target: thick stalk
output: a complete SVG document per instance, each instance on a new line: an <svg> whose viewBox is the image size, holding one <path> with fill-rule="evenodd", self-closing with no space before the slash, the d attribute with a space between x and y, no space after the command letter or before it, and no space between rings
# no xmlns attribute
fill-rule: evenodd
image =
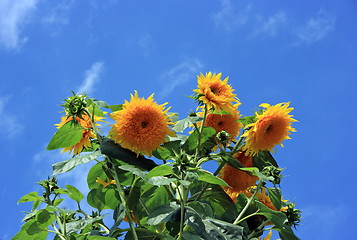
<svg viewBox="0 0 357 240"><path fill-rule="evenodd" d="M235 225L239 223L240 221L240 220L244 214L251 204L254 199L256 195L260 189L263 183L264 182L260 180L252 196L249 198L247 203L243 209L233 223Z"/></svg>
<svg viewBox="0 0 357 240"><path fill-rule="evenodd" d="M201 136L203 129L206 119L208 110L207 111L207 107L205 104L204 109L204 114L203 118L202 123L198 131L198 144L196 149L195 158L195 163L197 162L199 153L199 149L201 142Z"/></svg>
<svg viewBox="0 0 357 240"><path fill-rule="evenodd" d="M114 171L114 179L116 183L116 184L119 194L120 199L125 209L126 216L127 216L130 228L132 232L133 238L134 240L138 240L138 239L134 225L133 226L133 221L131 216L130 211L127 206L126 201L124 195L124 191L121 186L120 183L119 178L117 173L114 168L113 173ZM112 160L109 157L110 161ZM112 162L113 166L116 166L113 164Z"/></svg>

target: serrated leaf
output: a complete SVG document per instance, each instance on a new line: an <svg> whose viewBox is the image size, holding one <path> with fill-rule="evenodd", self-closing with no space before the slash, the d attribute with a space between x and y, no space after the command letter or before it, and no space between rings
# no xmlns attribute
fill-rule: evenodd
<svg viewBox="0 0 357 240"><path fill-rule="evenodd" d="M172 166L168 165L164 164L166 165L160 165L154 168L147 174L145 178L149 178L159 176L163 176L173 174Z"/></svg>
<svg viewBox="0 0 357 240"><path fill-rule="evenodd" d="M79 231L83 229L88 225L100 220L104 218L105 215L101 215L103 216L98 216L98 217L81 220L73 221L66 224L66 229L68 234L70 233Z"/></svg>
<svg viewBox="0 0 357 240"><path fill-rule="evenodd" d="M95 152L81 156L75 157L52 165L53 171L53 175L54 175L70 171L72 169L78 165L86 163L100 156L101 154L101 152L99 151L95 151Z"/></svg>
<svg viewBox="0 0 357 240"><path fill-rule="evenodd" d="M38 192L32 192L30 193L29 193L20 198L17 203L27 202L34 201L42 201L44 198L40 196L38 196Z"/></svg>
<svg viewBox="0 0 357 240"><path fill-rule="evenodd" d="M68 196L72 199L79 203L84 197L84 195L75 187L70 185L66 185L66 189L69 191Z"/></svg>
<svg viewBox="0 0 357 240"><path fill-rule="evenodd" d="M182 132L187 128L194 124L195 123L202 121L203 119L204 118L200 117L196 116L198 117L188 117L184 119L177 121L175 125L174 125L172 129L177 132Z"/></svg>
<svg viewBox="0 0 357 240"><path fill-rule="evenodd" d="M258 201L255 201L255 206L257 206L259 210L259 214L264 215L267 219L268 220L272 222L276 227L281 228L286 220L287 220L287 218L285 214L279 211L275 211L269 208L262 203Z"/></svg>
<svg viewBox="0 0 357 240"><path fill-rule="evenodd" d="M198 173L198 180L201 181L207 182L212 184L216 184L222 186L230 187L224 180L215 176L211 173L205 170L201 169L199 169L197 173Z"/></svg>
<svg viewBox="0 0 357 240"><path fill-rule="evenodd" d="M150 213L147 220L147 224L152 225L156 225L160 223L167 222L171 220L171 218L175 212L179 207L176 203L172 202L172 203L164 205L158 206L157 207L154 211Z"/></svg>
<svg viewBox="0 0 357 240"><path fill-rule="evenodd" d="M281 190L278 188L267 188L269 195L269 197L273 204L277 210L280 210L282 205L281 199L282 197Z"/></svg>
<svg viewBox="0 0 357 240"><path fill-rule="evenodd" d="M46 149L48 150L52 150L60 148L64 148L72 146L78 143L82 138L82 133L84 128L79 124L76 124L71 121L69 121L61 127L58 130L52 138L49 143Z"/></svg>
<svg viewBox="0 0 357 240"><path fill-rule="evenodd" d="M155 186L168 185L173 182L177 180L176 178L168 178L161 176L155 176L157 177L152 177L147 179L147 182L151 183L150 184Z"/></svg>

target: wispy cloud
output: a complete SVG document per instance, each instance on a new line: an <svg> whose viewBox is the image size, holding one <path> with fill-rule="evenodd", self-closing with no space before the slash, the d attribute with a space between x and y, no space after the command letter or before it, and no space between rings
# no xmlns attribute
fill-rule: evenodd
<svg viewBox="0 0 357 240"><path fill-rule="evenodd" d="M235 6L232 4L230 0L221 0L221 5L222 7L217 13L213 14L213 19L217 27L222 27L226 30L229 31L235 29L237 26L241 26L246 24L251 17L251 13L252 5L250 4L241 9L237 10Z"/></svg>
<svg viewBox="0 0 357 240"><path fill-rule="evenodd" d="M13 139L20 135L23 131L25 127L24 126L24 125L20 123L17 117L17 116L10 114L6 107L7 104L10 99L10 97L2 97L4 98L0 98L0 135L7 139Z"/></svg>
<svg viewBox="0 0 357 240"><path fill-rule="evenodd" d="M326 37L330 32L334 30L335 25L335 21L336 19L334 15L330 13L323 9L320 9L315 15L309 19L308 20L304 25L298 28L297 29L295 33L298 39L295 45L300 45L304 43L307 44L311 44L315 42L319 41Z"/></svg>
<svg viewBox="0 0 357 240"><path fill-rule="evenodd" d="M74 5L74 0L61 0L63 1L58 1L56 5L49 10L47 14L43 17L42 21L44 24L48 29L51 35L54 36L59 35L62 29L65 25L69 24L70 20L70 12Z"/></svg>
<svg viewBox="0 0 357 240"><path fill-rule="evenodd" d="M4 48L9 50L14 49L18 49L28 40L28 36L21 36L21 31L24 26L29 22L29 18L32 13L36 8L38 0L0 0L0 43Z"/></svg>
<svg viewBox="0 0 357 240"><path fill-rule="evenodd" d="M165 98L171 93L175 90L176 87L185 83L190 79L192 79L192 76L197 75L200 70L203 66L203 65L199 60L195 59L187 59L174 67L170 69L161 75L160 80L165 83L164 88L161 92L160 95L161 98Z"/></svg>
<svg viewBox="0 0 357 240"><path fill-rule="evenodd" d="M286 13L282 11L277 12L277 13L267 17L262 17L258 18L260 19L258 26L255 31L254 35L261 34L268 36L273 37L277 35L278 31L286 21L287 20Z"/></svg>
<svg viewBox="0 0 357 240"><path fill-rule="evenodd" d="M86 71L86 75L84 80L77 91L77 93L85 93L89 94L89 93L93 92L93 90L95 83L99 82L100 78L100 76L104 68L104 63L102 62L95 62L91 67L90 69Z"/></svg>
<svg viewBox="0 0 357 240"><path fill-rule="evenodd" d="M143 54L146 56L148 56L153 47L153 43L151 34L147 33L143 35L142 35L139 40L139 47L143 50Z"/></svg>
<svg viewBox="0 0 357 240"><path fill-rule="evenodd" d="M315 233L315 236L309 236L313 239L330 239L331 234L339 231L339 226L335 224L337 219L342 222L344 220L348 217L348 211L346 206L340 204L331 206L318 204L318 205L309 206L305 208L301 209L303 218L302 219L302 223L304 226L305 230L307 230L311 233Z"/></svg>

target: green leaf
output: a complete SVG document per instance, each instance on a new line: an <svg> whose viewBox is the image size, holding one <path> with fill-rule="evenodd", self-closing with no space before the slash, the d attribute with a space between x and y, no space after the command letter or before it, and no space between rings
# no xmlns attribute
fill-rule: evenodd
<svg viewBox="0 0 357 240"><path fill-rule="evenodd" d="M158 186L152 186L144 192L141 197L149 211L150 212L154 210L157 206L164 205L169 203L169 198L168 193L165 188L164 186L156 187Z"/></svg>
<svg viewBox="0 0 357 240"><path fill-rule="evenodd" d="M184 231L183 233L182 231L182 236L184 240L204 240L206 239L202 238L199 236L195 234L190 232Z"/></svg>
<svg viewBox="0 0 357 240"><path fill-rule="evenodd" d="M158 165L155 162L150 159L148 159L141 155L138 156L137 154L127 149L123 148L118 144L116 144L113 140L106 138L104 138L100 146L101 152L106 155L113 158L120 160L128 164L134 165L134 166L142 168L149 171Z"/></svg>
<svg viewBox="0 0 357 240"><path fill-rule="evenodd" d="M78 143L82 138L82 132L84 128L79 124L76 124L71 121L69 121L61 127L58 130L52 138L49 143L46 149L48 150L52 150L60 148L64 148L72 146Z"/></svg>
<svg viewBox="0 0 357 240"><path fill-rule="evenodd" d="M122 110L122 106L124 105L120 104L118 105L110 105L104 106L104 108L108 108L109 109L113 112L117 111Z"/></svg>
<svg viewBox="0 0 357 240"><path fill-rule="evenodd" d="M105 204L108 208L113 209L113 210L117 208L117 207L120 203L120 199L118 191L115 189L108 188L104 189L105 194L104 196L104 200Z"/></svg>
<svg viewBox="0 0 357 240"><path fill-rule="evenodd" d="M43 226L46 227L50 225L56 220L56 216L45 209L41 209L36 215L36 220L43 228Z"/></svg>
<svg viewBox="0 0 357 240"><path fill-rule="evenodd" d="M93 189L88 193L87 197L87 201L89 205L99 210L100 211L106 208L105 199L105 193L103 193L102 189L96 188L97 189Z"/></svg>
<svg viewBox="0 0 357 240"><path fill-rule="evenodd" d="M254 176L257 176L260 180L265 181L270 181L274 180L274 178L270 176L268 177L261 173L257 167L243 167L245 168L240 168L240 170L245 171L251 172Z"/></svg>
<svg viewBox="0 0 357 240"><path fill-rule="evenodd" d="M210 235L210 237L215 237L212 239L224 239L228 240L232 239L237 240L241 240L246 239L246 237L244 233L244 228L240 226L234 225L230 223L216 219L210 218L205 218L203 221L206 230Z"/></svg>
<svg viewBox="0 0 357 240"><path fill-rule="evenodd" d="M152 177L146 180L152 185L159 186L164 185L168 185L173 182L177 180L176 178L167 178L162 176L158 176L156 177Z"/></svg>
<svg viewBox="0 0 357 240"><path fill-rule="evenodd" d="M281 228L274 227L273 229L277 230L279 232L279 236L280 236L282 240L299 240L301 239L297 237L292 230L291 227L284 224Z"/></svg>
<svg viewBox="0 0 357 240"><path fill-rule="evenodd" d="M196 201L195 202L191 202L188 204L190 208L195 209L193 210L201 216L204 217L212 217L214 216L214 212L212 208L209 203Z"/></svg>
<svg viewBox="0 0 357 240"><path fill-rule="evenodd" d="M84 195L75 187L70 185L66 185L66 189L69 191L68 196L72 199L79 203L84 197Z"/></svg>
<svg viewBox="0 0 357 240"><path fill-rule="evenodd" d="M243 167L244 167L239 160L235 158L229 154L225 152L222 151L221 153L220 151L218 155L222 158L221 159L224 161L229 165L234 168L239 169Z"/></svg>
<svg viewBox="0 0 357 240"><path fill-rule="evenodd" d="M159 176L163 176L173 174L172 166L168 165L164 164L166 165L160 165L154 168L147 174L145 178L149 178Z"/></svg>
<svg viewBox="0 0 357 240"><path fill-rule="evenodd" d="M262 203L258 201L255 201L255 206L257 206L259 210L259 214L263 215L277 227L279 228L283 227L284 222L288 219L287 218L285 214L279 211L275 211L269 208Z"/></svg>
<svg viewBox="0 0 357 240"><path fill-rule="evenodd" d="M90 240L115 240L116 238L107 237L103 236L88 236L87 239Z"/></svg>
<svg viewBox="0 0 357 240"><path fill-rule="evenodd" d="M21 198L19 200L17 203L27 202L36 201L42 201L44 198L40 196L39 197L37 192L32 192L30 193L25 195Z"/></svg>
<svg viewBox="0 0 357 240"><path fill-rule="evenodd" d="M174 202L172 202L169 204L158 206L157 207L148 217L147 222L150 225L157 225L157 224L170 221L173 215L178 208L179 210L179 206Z"/></svg>
<svg viewBox="0 0 357 240"><path fill-rule="evenodd" d="M203 119L204 118L200 117L196 116L198 117L188 117L184 119L177 121L175 125L171 128L175 131L178 132L182 132L187 128L194 124L195 123L202 121Z"/></svg>
<svg viewBox="0 0 357 240"><path fill-rule="evenodd" d="M42 230L39 226L39 225L35 219L31 219L24 224L19 232L12 238L10 239L15 240L31 239L40 240L46 240L48 233L47 231Z"/></svg>
<svg viewBox="0 0 357 240"><path fill-rule="evenodd" d="M198 173L198 180L201 181L207 182L212 184L216 184L222 186L230 187L225 181L220 178L219 178L215 176L211 173L205 170L201 169L199 169L197 173Z"/></svg>
<svg viewBox="0 0 357 240"><path fill-rule="evenodd" d="M282 202L281 200L282 196L281 191L279 188L266 188L268 189L269 197L276 209L280 210L282 206Z"/></svg>
<svg viewBox="0 0 357 240"><path fill-rule="evenodd" d="M116 238L107 237L103 236L88 236L87 239L90 240L116 240Z"/></svg>
<svg viewBox="0 0 357 240"><path fill-rule="evenodd" d="M253 166L257 167L260 169L258 170L263 170L264 167L274 165L272 166L278 167L278 165L274 158L271 154L270 151L260 151L259 153L254 156L253 157Z"/></svg>
<svg viewBox="0 0 357 240"><path fill-rule="evenodd" d="M203 127L201 135L199 134L197 130L196 130L188 137L187 141L183 144L182 148L187 150L188 153L193 153L195 152L197 147L198 147L198 139L199 135L201 137L200 146L200 150L207 149L209 149L215 146L215 142L212 137L216 135L216 131L214 128L210 127Z"/></svg>
<svg viewBox="0 0 357 240"><path fill-rule="evenodd" d="M174 158L176 154L175 153L181 152L180 151L181 140L173 140L175 141L170 141L165 143L154 151L153 154L156 158L164 160L169 160Z"/></svg>
<svg viewBox="0 0 357 240"><path fill-rule="evenodd" d="M239 122L240 122L245 126L249 124L253 123L257 120L256 119L255 115L251 116L246 116L241 118L236 121Z"/></svg>
<svg viewBox="0 0 357 240"><path fill-rule="evenodd" d="M52 165L54 175L70 171L72 169L78 165L87 163L88 162L100 156L101 154L101 152L99 151L95 151L95 152L81 156L75 157Z"/></svg>
<svg viewBox="0 0 357 240"><path fill-rule="evenodd" d="M100 220L104 218L105 215L104 215L93 218L85 219L81 220L73 221L66 224L66 229L68 234L73 232L77 232L83 229L88 225Z"/></svg>
<svg viewBox="0 0 357 240"><path fill-rule="evenodd" d="M104 105L102 104L101 103L102 102L93 99L87 99L88 105L90 105L87 110L87 111L93 115L95 115L101 117L105 117L104 113L103 112L100 108L99 104ZM107 103L103 102L102 103L106 104Z"/></svg>
<svg viewBox="0 0 357 240"><path fill-rule="evenodd" d="M118 168L123 170L126 171L131 172L131 173L144 179L146 176L148 174L138 168L135 167L130 165L121 165L123 166L119 166Z"/></svg>

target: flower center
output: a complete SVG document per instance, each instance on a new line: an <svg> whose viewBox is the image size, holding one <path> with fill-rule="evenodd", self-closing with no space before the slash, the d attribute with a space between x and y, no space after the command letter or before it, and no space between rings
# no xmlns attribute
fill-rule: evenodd
<svg viewBox="0 0 357 240"><path fill-rule="evenodd" d="M217 94L218 92L218 90L216 88L210 87L210 89L213 94Z"/></svg>
<svg viewBox="0 0 357 240"><path fill-rule="evenodd" d="M224 122L220 121L216 124L219 126L223 125L223 123Z"/></svg>
<svg viewBox="0 0 357 240"><path fill-rule="evenodd" d="M266 132L268 135L271 130L272 132L272 127L273 129L272 124L271 124L266 128Z"/></svg>
<svg viewBox="0 0 357 240"><path fill-rule="evenodd" d="M141 126L142 128L146 128L148 124L146 121L142 121L144 122L141 122Z"/></svg>

